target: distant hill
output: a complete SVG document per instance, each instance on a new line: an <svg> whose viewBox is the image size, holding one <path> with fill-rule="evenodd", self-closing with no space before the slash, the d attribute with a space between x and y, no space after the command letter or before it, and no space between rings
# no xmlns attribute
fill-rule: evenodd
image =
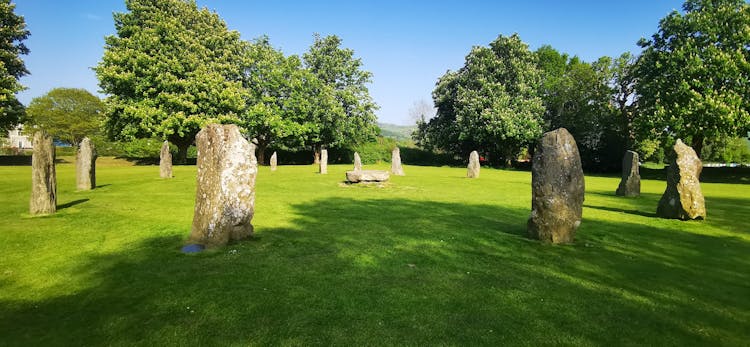
<svg viewBox="0 0 750 347"><path fill-rule="evenodd" d="M412 132L416 129L416 125L408 126L397 125L384 123L377 123L381 130L381 134L383 137L390 138L394 139L398 141L410 140Z"/></svg>

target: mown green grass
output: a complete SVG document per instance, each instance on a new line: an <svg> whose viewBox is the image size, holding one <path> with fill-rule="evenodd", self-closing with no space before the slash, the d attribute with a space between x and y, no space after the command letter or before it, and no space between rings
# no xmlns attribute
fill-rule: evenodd
<svg viewBox="0 0 750 347"><path fill-rule="evenodd" d="M31 217L27 214L30 185L30 167L0 167L0 345L34 346L69 345L161 346L166 345L555 345L748 345L750 333L750 184L703 183L709 219L700 223L658 219L653 214L665 182L645 179L642 198L614 197L617 177L587 177L584 219L573 246L545 245L525 238L525 225L530 207L530 176L529 172L483 169L480 179L464 179L465 169L405 166L407 177L394 177L386 188L342 185L346 166L329 166L329 175L317 175L313 166L282 166L275 173L262 166L257 182L255 239L191 256L179 253L191 227L195 187L195 166L176 167L174 180L158 179L158 166L98 166L97 190L76 193L73 166L58 165L59 212L53 216Z"/></svg>

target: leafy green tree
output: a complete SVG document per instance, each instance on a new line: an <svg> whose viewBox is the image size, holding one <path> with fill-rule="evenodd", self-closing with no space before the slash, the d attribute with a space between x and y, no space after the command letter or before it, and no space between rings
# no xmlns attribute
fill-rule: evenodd
<svg viewBox="0 0 750 347"><path fill-rule="evenodd" d="M618 116L620 125L624 135L625 145L626 149L634 150L639 146L636 141L635 120L638 111L638 107L636 89L636 78L634 74L635 65L637 60L635 56L627 52L612 60L609 70L611 74L612 98L612 102L615 112Z"/></svg>
<svg viewBox="0 0 750 347"><path fill-rule="evenodd" d="M592 63L585 62L576 57L570 57L549 46L543 46L535 52L542 75L541 93L545 106L545 131L565 127L574 137L579 147L584 168L591 170L608 170L619 166L625 139L623 122L619 120L615 102L620 95L615 92L619 90L618 81L619 75L615 77L615 68L621 61L603 57Z"/></svg>
<svg viewBox="0 0 750 347"><path fill-rule="evenodd" d="M202 126L210 122L236 122L245 105L245 94L242 85L242 63L244 44L238 32L228 30L223 20L216 14L204 8L199 10L194 0L125 0L128 12L114 14L116 35L105 37L105 51L102 60L95 69L103 92L108 94L106 128L110 137L125 140L136 138L157 137L167 139L178 147L177 161L184 161L189 146Z"/></svg>
<svg viewBox="0 0 750 347"><path fill-rule="evenodd" d="M322 38L316 33L313 43L308 52L303 55L305 66L326 85L331 88L337 105L326 112L314 112L310 113L314 118L309 123L313 125L306 142L314 148L317 160L319 151L322 146L342 146L355 144L372 139L378 133L377 118L374 112L378 107L369 94L367 84L371 82L372 74L362 69L361 59L354 57L354 50L346 48L341 48L341 39L334 35ZM324 108L328 102L324 99L318 100Z"/></svg>
<svg viewBox="0 0 750 347"><path fill-rule="evenodd" d="M42 129L55 138L76 146L87 136L91 137L99 134L104 114L104 106L99 98L84 89L68 88L55 88L43 96L32 99L27 109L27 118L25 124L25 130L30 131Z"/></svg>
<svg viewBox="0 0 750 347"><path fill-rule="evenodd" d="M342 113L335 101L332 88L323 83L311 72L303 67L300 58L296 56L285 57L283 53L271 46L267 37L261 37L253 42L247 51L244 84L248 94L246 111L242 116L242 124L249 137L254 139L258 147L258 159L260 163L265 163L265 149L270 146L297 148L303 146L306 138L317 127L310 122L323 118L326 112Z"/></svg>
<svg viewBox="0 0 750 347"><path fill-rule="evenodd" d="M10 3L10 0L0 0L0 133L5 134L7 130L20 123L24 110L23 106L16 98L15 94L25 88L17 80L29 73L20 55L28 54L29 50L22 42L31 34L26 28L24 17L14 14L15 4Z"/></svg>
<svg viewBox="0 0 750 347"><path fill-rule="evenodd" d="M639 136L646 138L653 136L678 137L689 141L699 156L705 139L742 136L750 127L750 47L750 6L745 0L687 0L683 6L684 14L674 11L661 20L658 31L648 40L643 38L639 43L643 50L636 69L640 114L636 120Z"/></svg>
<svg viewBox="0 0 750 347"><path fill-rule="evenodd" d="M438 114L428 122L422 122L417 132L417 142L430 148L440 149L462 156L475 149L491 160L497 152L506 165L518 156L520 150L528 145L542 133L543 102L539 95L540 74L535 56L517 34L507 37L501 35L487 47L474 47L467 56L464 67L455 72L450 71L440 78L432 94Z"/></svg>

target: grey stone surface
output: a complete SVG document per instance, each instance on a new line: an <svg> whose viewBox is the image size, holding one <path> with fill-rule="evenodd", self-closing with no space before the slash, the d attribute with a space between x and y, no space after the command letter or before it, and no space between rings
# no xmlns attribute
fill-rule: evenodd
<svg viewBox="0 0 750 347"><path fill-rule="evenodd" d="M467 169L467 177L470 178L478 178L480 174L480 167L479 156L477 151L472 151L469 157L469 161Z"/></svg>
<svg viewBox="0 0 750 347"><path fill-rule="evenodd" d="M679 138L672 149L672 158L667 173L667 187L659 202L657 209L657 215L664 218L668 218L685 220L696 219L706 219L706 213L704 197L701 190L699 178L702 170L702 163L691 146L687 146Z"/></svg>
<svg viewBox="0 0 750 347"><path fill-rule="evenodd" d="M640 186L639 163L639 154L633 151L626 151L622 163L622 177L616 192L617 196L636 197L640 196Z"/></svg>
<svg viewBox="0 0 750 347"><path fill-rule="evenodd" d="M277 153L278 152L274 151L270 159L270 167L271 171L276 171L277 169Z"/></svg>
<svg viewBox="0 0 750 347"><path fill-rule="evenodd" d="M354 169L355 171L360 170L362 170L362 164L360 156L356 151L354 154Z"/></svg>
<svg viewBox="0 0 750 347"><path fill-rule="evenodd" d="M322 149L321 152L320 156L319 171L320 174L327 174L328 153L326 149Z"/></svg>
<svg viewBox="0 0 750 347"><path fill-rule="evenodd" d="M78 147L76 155L76 172L77 190L90 190L96 188L96 163L97 155L94 144L92 142L87 136L81 142Z"/></svg>
<svg viewBox="0 0 750 347"><path fill-rule="evenodd" d="M32 172L32 189L30 201L30 214L34 215L55 213L57 200L56 181L55 158L55 148L52 137L41 132L36 132L33 137Z"/></svg>
<svg viewBox="0 0 750 347"><path fill-rule="evenodd" d="M172 163L172 157L169 146L169 142L165 140L161 148L160 155L160 178L173 178Z"/></svg>
<svg viewBox="0 0 750 347"><path fill-rule="evenodd" d="M388 180L390 175L388 171L380 170L354 170L346 172L346 180L352 183L367 182L384 182Z"/></svg>
<svg viewBox="0 0 750 347"><path fill-rule="evenodd" d="M204 245L208 248L226 245L229 241L242 239L253 235L253 227L251 223L254 214L255 192L255 183L257 172L257 160L250 144L241 134L237 125L208 124L195 136L198 150L197 169L196 200L192 227L189 243Z"/></svg>
<svg viewBox="0 0 750 347"><path fill-rule="evenodd" d="M546 242L557 243L573 243L575 232L581 222L585 186L580 157L575 140L566 129L562 128L545 133L536 145L532 161L532 210L526 226L530 237Z"/></svg>
<svg viewBox="0 0 750 347"><path fill-rule="evenodd" d="M391 173L394 175L401 176L405 176L404 171L402 166L399 147L395 147L392 151L391 169Z"/></svg>

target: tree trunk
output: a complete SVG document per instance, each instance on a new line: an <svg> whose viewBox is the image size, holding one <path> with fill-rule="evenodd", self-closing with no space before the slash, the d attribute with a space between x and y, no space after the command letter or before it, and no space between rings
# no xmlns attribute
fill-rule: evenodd
<svg viewBox="0 0 750 347"><path fill-rule="evenodd" d="M187 154L189 146L193 143L193 138L177 137L169 137L168 141L173 144L179 149L175 157L173 157L173 164L185 164L187 161Z"/></svg>
<svg viewBox="0 0 750 347"><path fill-rule="evenodd" d="M312 163L316 165L320 164L320 159L321 147L323 147L319 144L315 144L314 146L313 144L314 163Z"/></svg>
<svg viewBox="0 0 750 347"><path fill-rule="evenodd" d="M175 164L185 164L187 161L187 155L188 149L190 144L186 142L179 142L174 144L178 147L178 151L174 159Z"/></svg>
<svg viewBox="0 0 750 347"><path fill-rule="evenodd" d="M703 134L697 134L693 136L692 141L692 147L695 151L698 158L701 158L701 153L703 145L704 139L704 138Z"/></svg>
<svg viewBox="0 0 750 347"><path fill-rule="evenodd" d="M268 144L259 141L257 147L258 147L257 152L257 156L258 164L261 165L266 165L265 156L265 152L268 146Z"/></svg>

